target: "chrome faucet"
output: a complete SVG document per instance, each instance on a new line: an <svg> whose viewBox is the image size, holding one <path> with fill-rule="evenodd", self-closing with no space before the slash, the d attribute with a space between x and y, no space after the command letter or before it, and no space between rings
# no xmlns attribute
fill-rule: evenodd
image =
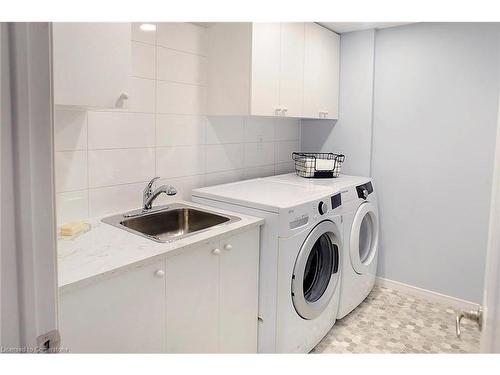
<svg viewBox="0 0 500 375"><path fill-rule="evenodd" d="M147 211L151 209L154 201L160 194L164 193L170 196L177 194L177 190L173 186L169 185L163 185L159 187L153 191L153 186L154 182L160 178L156 177L149 182L144 190L143 195L143 211Z"/></svg>

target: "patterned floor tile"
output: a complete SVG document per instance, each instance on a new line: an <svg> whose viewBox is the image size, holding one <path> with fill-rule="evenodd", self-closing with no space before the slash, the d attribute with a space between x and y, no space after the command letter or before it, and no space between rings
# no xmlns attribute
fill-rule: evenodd
<svg viewBox="0 0 500 375"><path fill-rule="evenodd" d="M451 307L446 305L428 301L422 298L385 287L375 286L372 292L362 304L347 316L337 322L321 342L313 349L312 353L475 353L479 352L479 332L475 323L464 320L462 326L462 335L458 339L455 334L455 317L458 311Z"/></svg>

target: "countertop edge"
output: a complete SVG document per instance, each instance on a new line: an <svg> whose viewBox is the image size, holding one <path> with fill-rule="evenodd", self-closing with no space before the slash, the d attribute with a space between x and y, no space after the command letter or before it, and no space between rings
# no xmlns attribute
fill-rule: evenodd
<svg viewBox="0 0 500 375"><path fill-rule="evenodd" d="M66 282L58 282L58 289L60 293L66 293L72 290L92 284L108 278L120 273L128 271L154 262L160 259L178 255L187 250L198 247L204 243L209 243L215 240L246 231L254 227L259 227L264 224L265 219L246 215L235 213L232 214L241 218L240 220L230 225L221 232L219 231L211 236L207 237L208 232L193 235L190 239L192 241L187 244L172 248L166 246L164 251L148 255L141 259L132 261L130 263L120 264L115 267L111 266L110 268L81 278L70 279ZM211 206L206 208L215 211L231 213L230 211L219 209L215 209ZM64 267L65 259L58 259L58 267ZM189 202L185 202L186 204L201 207L205 206L197 203ZM124 231L124 236L137 236Z"/></svg>

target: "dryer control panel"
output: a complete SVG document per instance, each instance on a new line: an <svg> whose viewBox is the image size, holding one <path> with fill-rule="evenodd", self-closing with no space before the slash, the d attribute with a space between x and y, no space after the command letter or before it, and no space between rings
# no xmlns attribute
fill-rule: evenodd
<svg viewBox="0 0 500 375"><path fill-rule="evenodd" d="M367 183L357 186L356 189L358 197L362 199L367 199L369 195L369 194L373 193L373 186L371 182L367 182Z"/></svg>

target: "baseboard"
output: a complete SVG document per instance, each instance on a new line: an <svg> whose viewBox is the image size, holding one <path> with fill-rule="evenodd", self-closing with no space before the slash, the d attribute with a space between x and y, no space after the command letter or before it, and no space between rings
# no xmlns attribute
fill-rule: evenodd
<svg viewBox="0 0 500 375"><path fill-rule="evenodd" d="M376 284L380 286L384 286L392 289L397 290L411 294L425 299L429 301L436 302L448 305L459 310L470 310L478 308L479 304L443 294L429 290L417 287L400 282L378 277L376 279Z"/></svg>

